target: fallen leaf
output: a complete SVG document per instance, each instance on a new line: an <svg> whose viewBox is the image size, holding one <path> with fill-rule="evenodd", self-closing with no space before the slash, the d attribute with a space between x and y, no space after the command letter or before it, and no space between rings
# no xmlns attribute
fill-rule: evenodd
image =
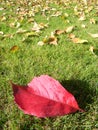
<svg viewBox="0 0 98 130"><path fill-rule="evenodd" d="M13 22L8 25L12 28L15 27L15 22Z"/></svg>
<svg viewBox="0 0 98 130"><path fill-rule="evenodd" d="M39 46L43 46L45 43L43 41L39 41L38 44Z"/></svg>
<svg viewBox="0 0 98 130"><path fill-rule="evenodd" d="M36 77L26 86L22 86L11 83L12 85L14 97L15 101L19 108L20 109L26 114L33 115L39 117L47 117L62 116L66 114L68 114L76 112L77 110L82 111L79 107L76 100L75 101L75 97L64 88L58 81L47 75L41 75L40 77Z"/></svg>
<svg viewBox="0 0 98 130"><path fill-rule="evenodd" d="M10 49L11 52L15 52L20 48L16 45L15 45Z"/></svg>
<svg viewBox="0 0 98 130"><path fill-rule="evenodd" d="M20 34L28 32L27 30L22 30L24 29L20 28L15 32L18 34Z"/></svg>
<svg viewBox="0 0 98 130"><path fill-rule="evenodd" d="M16 22L16 28L19 28L21 25L19 22Z"/></svg>
<svg viewBox="0 0 98 130"><path fill-rule="evenodd" d="M86 20L85 14L84 13L80 15L82 16L80 16L79 21L83 21Z"/></svg>
<svg viewBox="0 0 98 130"><path fill-rule="evenodd" d="M73 31L74 27L75 26L70 26L66 28L65 31L67 33L71 33Z"/></svg>
<svg viewBox="0 0 98 130"><path fill-rule="evenodd" d="M6 21L6 17L4 16L3 15L1 19L2 23L4 21Z"/></svg>
<svg viewBox="0 0 98 130"><path fill-rule="evenodd" d="M40 23L41 24L37 24L35 21L32 29L32 30L38 32L40 32L40 30L46 28L44 27L48 27L48 24Z"/></svg>
<svg viewBox="0 0 98 130"><path fill-rule="evenodd" d="M84 4L87 5L87 1L89 0L83 0Z"/></svg>
<svg viewBox="0 0 98 130"><path fill-rule="evenodd" d="M90 49L89 49L92 53L93 54L97 56L98 54L98 49L94 48L96 47L90 46Z"/></svg>
<svg viewBox="0 0 98 130"><path fill-rule="evenodd" d="M33 20L35 19L31 18L29 20L28 18L28 23L31 23L35 21Z"/></svg>
<svg viewBox="0 0 98 130"><path fill-rule="evenodd" d="M54 34L59 35L63 34L64 32L65 34L65 30L55 30Z"/></svg>
<svg viewBox="0 0 98 130"><path fill-rule="evenodd" d="M96 20L93 18L91 19L90 20L90 24L96 24Z"/></svg>
<svg viewBox="0 0 98 130"><path fill-rule="evenodd" d="M53 44L53 45L57 45L57 38L55 36L51 36L48 38L47 36L43 41L44 43Z"/></svg>
<svg viewBox="0 0 98 130"><path fill-rule="evenodd" d="M63 13L61 11L57 11L50 16L52 17L57 17L61 15Z"/></svg>
<svg viewBox="0 0 98 130"><path fill-rule="evenodd" d="M91 37L96 38L98 38L98 34L94 34L88 33Z"/></svg>
<svg viewBox="0 0 98 130"><path fill-rule="evenodd" d="M3 35L5 33L1 31L0 30L0 35Z"/></svg>
<svg viewBox="0 0 98 130"><path fill-rule="evenodd" d="M14 34L6 34L2 36L4 37L2 38L13 38Z"/></svg>
<svg viewBox="0 0 98 130"><path fill-rule="evenodd" d="M74 37L76 38L71 39L73 43L87 43L89 41L82 39L78 38Z"/></svg>
<svg viewBox="0 0 98 130"><path fill-rule="evenodd" d="M2 7L0 7L0 11L4 10L4 8Z"/></svg>
<svg viewBox="0 0 98 130"><path fill-rule="evenodd" d="M69 33L69 38L71 39L75 38L75 35L71 33L70 35Z"/></svg>
<svg viewBox="0 0 98 130"><path fill-rule="evenodd" d="M26 37L39 36L37 32L35 32L31 31L31 32L26 33Z"/></svg>
<svg viewBox="0 0 98 130"><path fill-rule="evenodd" d="M84 24L81 25L82 28L86 28L86 25Z"/></svg>
<svg viewBox="0 0 98 130"><path fill-rule="evenodd" d="M32 30L38 32L40 31L40 29L39 25L35 22L34 23Z"/></svg>

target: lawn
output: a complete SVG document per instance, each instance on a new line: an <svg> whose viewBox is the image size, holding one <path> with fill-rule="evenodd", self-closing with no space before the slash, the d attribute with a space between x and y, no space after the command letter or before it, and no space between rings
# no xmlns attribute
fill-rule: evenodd
<svg viewBox="0 0 98 130"><path fill-rule="evenodd" d="M88 4L80 2L71 2L70 0L66 2L59 1L59 2L49 0L36 2L28 0L20 1L11 0L5 1L1 0L0 7L0 85L0 130L97 130L98 128L98 5L94 4L93 2ZM24 85L28 84L35 76L39 76L43 74L46 74L51 76L56 79L70 92L74 95L80 107L86 111L84 112L75 112L77 113L51 118L38 118L34 116L26 115L20 110L18 108L14 101L12 89L9 80L17 84Z"/></svg>

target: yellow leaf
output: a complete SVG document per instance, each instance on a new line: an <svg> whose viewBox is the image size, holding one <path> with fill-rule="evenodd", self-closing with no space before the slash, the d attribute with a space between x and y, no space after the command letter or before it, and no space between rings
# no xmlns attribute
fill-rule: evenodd
<svg viewBox="0 0 98 130"><path fill-rule="evenodd" d="M30 32L26 33L26 35L27 37L38 36L38 33L31 31L33 32Z"/></svg>

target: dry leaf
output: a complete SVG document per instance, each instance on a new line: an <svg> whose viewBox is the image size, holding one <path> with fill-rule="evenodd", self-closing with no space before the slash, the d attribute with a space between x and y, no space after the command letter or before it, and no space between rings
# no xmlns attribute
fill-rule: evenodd
<svg viewBox="0 0 98 130"><path fill-rule="evenodd" d="M86 20L85 14L84 13L80 15L82 16L80 16L79 21L83 21Z"/></svg>
<svg viewBox="0 0 98 130"><path fill-rule="evenodd" d="M98 34L94 34L88 33L91 37L96 38L98 38Z"/></svg>
<svg viewBox="0 0 98 130"><path fill-rule="evenodd" d="M31 23L35 21L33 20L35 19L31 18L29 20L28 18L28 23Z"/></svg>
<svg viewBox="0 0 98 130"><path fill-rule="evenodd" d="M18 22L16 22L16 26L15 24L16 28L18 28L22 25Z"/></svg>
<svg viewBox="0 0 98 130"><path fill-rule="evenodd" d="M20 48L16 45L14 46L10 49L11 52L15 52Z"/></svg>
<svg viewBox="0 0 98 130"><path fill-rule="evenodd" d="M90 24L96 24L96 20L93 18L91 19L90 20Z"/></svg>
<svg viewBox="0 0 98 130"><path fill-rule="evenodd" d="M61 15L63 13L59 11L55 12L55 13L50 16L52 17L57 17Z"/></svg>
<svg viewBox="0 0 98 130"><path fill-rule="evenodd" d="M1 19L2 23L4 21L6 21L6 17L4 16L3 15Z"/></svg>
<svg viewBox="0 0 98 130"><path fill-rule="evenodd" d="M37 32L32 32L34 31L26 33L26 37L39 36Z"/></svg>
<svg viewBox="0 0 98 130"><path fill-rule="evenodd" d="M1 31L0 30L0 35L3 35L5 33Z"/></svg>
<svg viewBox="0 0 98 130"><path fill-rule="evenodd" d="M53 35L48 38L47 36L43 41L44 43L53 44L53 45L57 45L57 38Z"/></svg>
<svg viewBox="0 0 98 130"><path fill-rule="evenodd" d="M46 24L42 23L38 24L35 22L34 23L32 30L38 32L40 32L40 30L45 28L48 27L48 23Z"/></svg>
<svg viewBox="0 0 98 130"><path fill-rule="evenodd" d="M16 33L19 34L26 33L27 31L28 30L24 30L21 28L19 28Z"/></svg>
<svg viewBox="0 0 98 130"><path fill-rule="evenodd" d="M39 46L43 46L45 43L43 41L39 41L38 44Z"/></svg>
<svg viewBox="0 0 98 130"><path fill-rule="evenodd" d="M74 27L75 26L70 26L66 28L65 31L67 33L71 33L73 31Z"/></svg>
<svg viewBox="0 0 98 130"><path fill-rule="evenodd" d="M83 1L85 5L87 5L87 1L89 0L81 0Z"/></svg>
<svg viewBox="0 0 98 130"><path fill-rule="evenodd" d="M94 47L92 46L91 45L89 50L94 54Z"/></svg>
<svg viewBox="0 0 98 130"><path fill-rule="evenodd" d="M2 38L13 38L14 34L6 34L2 36L4 37Z"/></svg>
<svg viewBox="0 0 98 130"><path fill-rule="evenodd" d="M63 34L64 32L65 34L65 30L55 30L54 34L59 35Z"/></svg>
<svg viewBox="0 0 98 130"><path fill-rule="evenodd" d="M41 29L39 25L35 22L34 23L32 30L38 32L40 32L40 28Z"/></svg>
<svg viewBox="0 0 98 130"><path fill-rule="evenodd" d="M75 35L71 33L70 35L69 33L69 38L71 39L75 38Z"/></svg>
<svg viewBox="0 0 98 130"><path fill-rule="evenodd" d="M50 37L48 43L50 44L57 45L57 38L55 37Z"/></svg>
<svg viewBox="0 0 98 130"><path fill-rule="evenodd" d="M74 43L87 43L88 41L83 39L77 38L73 38L72 41Z"/></svg>
<svg viewBox="0 0 98 130"><path fill-rule="evenodd" d="M12 28L15 27L15 22L11 23L8 25Z"/></svg>
<svg viewBox="0 0 98 130"><path fill-rule="evenodd" d="M86 28L86 25L84 24L81 25L82 28Z"/></svg>
<svg viewBox="0 0 98 130"><path fill-rule="evenodd" d="M4 8L2 7L0 7L0 11L4 10Z"/></svg>
<svg viewBox="0 0 98 130"><path fill-rule="evenodd" d="M97 56L98 54L98 49L96 49L92 46L91 45L89 50L93 53L91 54L93 54Z"/></svg>

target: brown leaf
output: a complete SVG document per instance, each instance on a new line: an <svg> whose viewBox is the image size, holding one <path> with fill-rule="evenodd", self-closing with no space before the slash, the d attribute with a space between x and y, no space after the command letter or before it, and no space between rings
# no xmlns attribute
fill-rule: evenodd
<svg viewBox="0 0 98 130"><path fill-rule="evenodd" d="M15 45L10 49L11 52L15 52L20 48L16 45Z"/></svg>
<svg viewBox="0 0 98 130"><path fill-rule="evenodd" d="M53 45L57 45L57 38L53 35L52 35L48 38L47 36L43 41L44 43L53 44Z"/></svg>
<svg viewBox="0 0 98 130"><path fill-rule="evenodd" d="M83 39L77 38L73 38L72 41L74 43L87 43L88 41Z"/></svg>
<svg viewBox="0 0 98 130"><path fill-rule="evenodd" d="M54 34L59 35L63 34L64 33L66 32L63 30L55 30Z"/></svg>
<svg viewBox="0 0 98 130"><path fill-rule="evenodd" d="M57 38L55 37L49 37L48 42L50 44L57 45Z"/></svg>
<svg viewBox="0 0 98 130"><path fill-rule="evenodd" d="M71 33L70 35L69 33L69 38L71 39L75 38L75 35Z"/></svg>

